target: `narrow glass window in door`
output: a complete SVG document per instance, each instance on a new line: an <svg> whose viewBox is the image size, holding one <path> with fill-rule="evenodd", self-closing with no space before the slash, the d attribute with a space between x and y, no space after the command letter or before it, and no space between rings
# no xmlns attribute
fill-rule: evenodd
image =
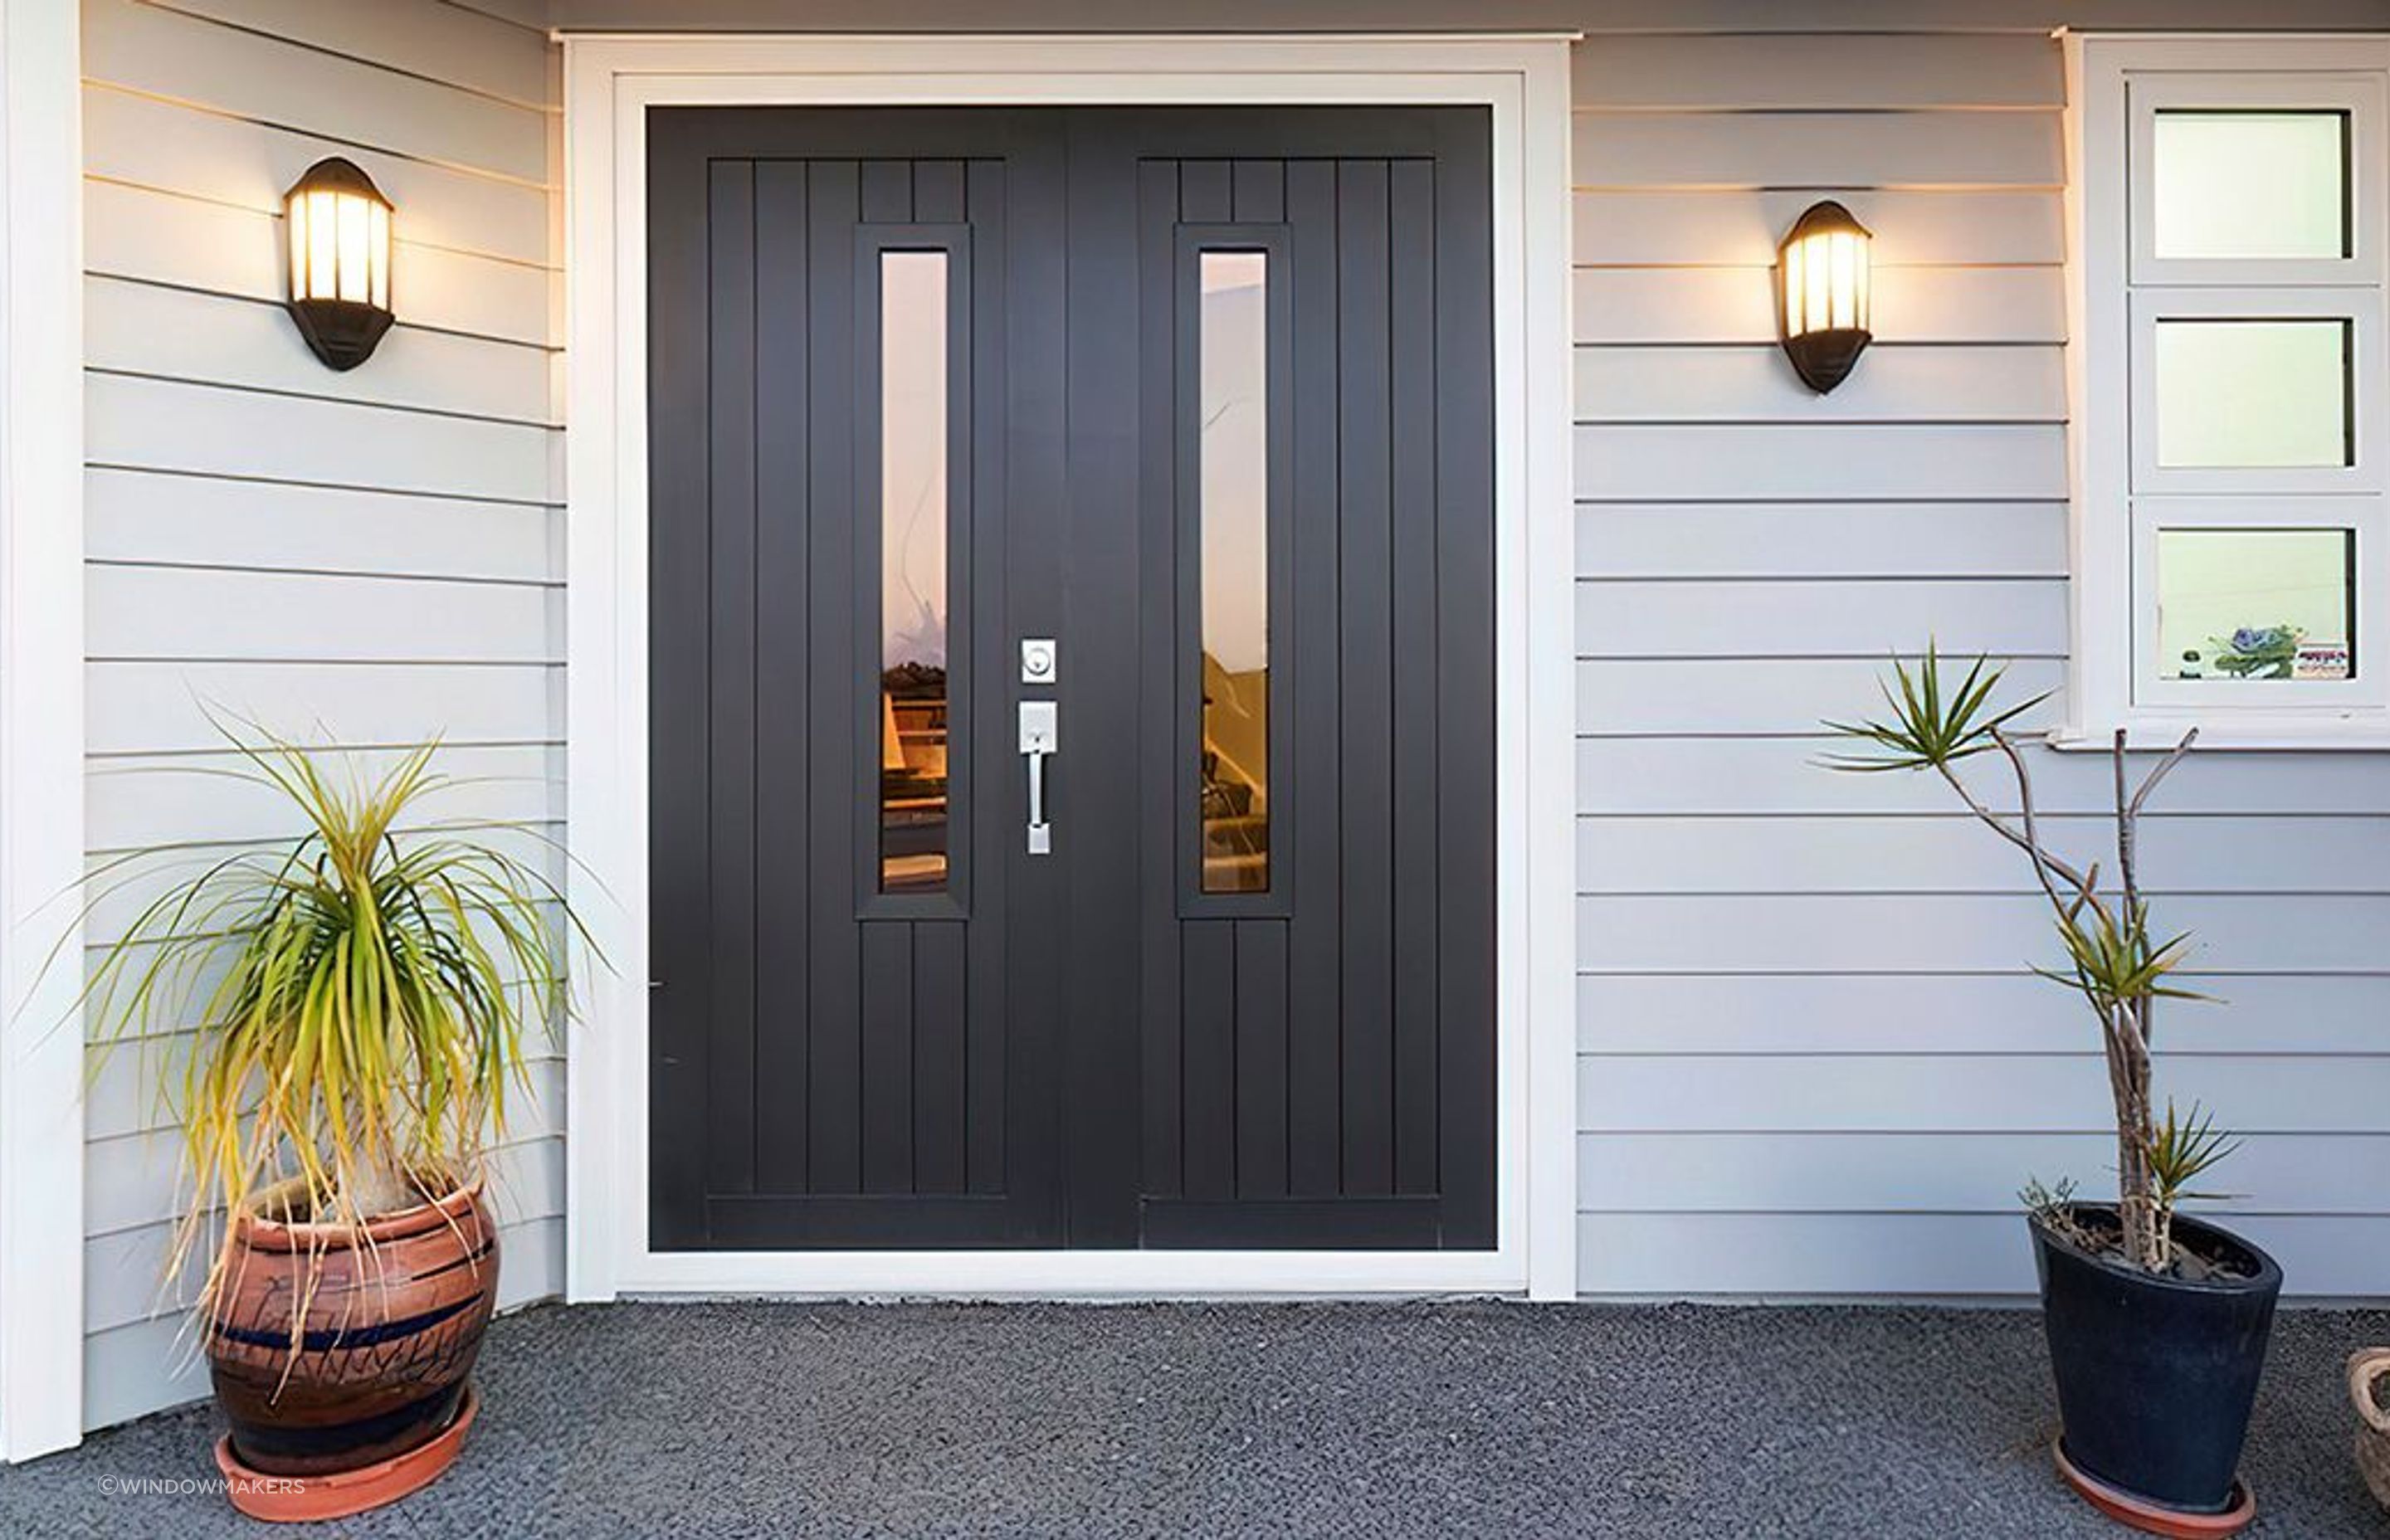
<svg viewBox="0 0 2390 1540"><path fill-rule="evenodd" d="M1269 716L1266 253L1257 251L1215 250L1200 253L1199 423L1201 736L1201 891L1208 893L1263 892L1270 888Z"/></svg>
<svg viewBox="0 0 2390 1540"><path fill-rule="evenodd" d="M947 550L948 500L947 254L941 250L891 250L880 253L880 885L883 892L938 892L946 884L949 844L947 783Z"/></svg>

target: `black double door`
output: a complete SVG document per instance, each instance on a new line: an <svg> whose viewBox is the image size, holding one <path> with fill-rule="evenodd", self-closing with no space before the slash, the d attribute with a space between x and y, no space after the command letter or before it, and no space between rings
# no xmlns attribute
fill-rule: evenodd
<svg viewBox="0 0 2390 1540"><path fill-rule="evenodd" d="M650 1243L656 1250L1019 1248L1489 1248L1495 1243L1494 704L1489 122L1477 109L655 109L649 113Z"/></svg>

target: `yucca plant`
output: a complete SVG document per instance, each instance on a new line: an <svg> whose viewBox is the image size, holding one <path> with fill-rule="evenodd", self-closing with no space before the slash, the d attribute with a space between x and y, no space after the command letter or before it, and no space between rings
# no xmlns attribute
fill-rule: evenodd
<svg viewBox="0 0 2390 1540"><path fill-rule="evenodd" d="M426 805L460 783L433 770L436 745L414 749L378 776L353 762L330 775L315 753L273 736L227 733L242 776L282 794L304 830L273 847L244 849L169 883L97 956L85 998L106 1052L135 1033L193 1029L197 1036L180 1069L163 1069L160 1090L182 1125L189 1195L169 1269L179 1269L217 1208L347 1226L427 1200L469 1176L508 1123L509 1088L525 1089L532 1046L569 1015L564 943L583 931L554 881L530 863L484 841L478 828L424 820ZM135 853L93 874L101 897L155 879L163 853Z"/></svg>
<svg viewBox="0 0 2390 1540"><path fill-rule="evenodd" d="M2172 1213L2188 1183L2231 1151L2231 1142L2194 1106L2189 1123L2178 1123L2170 1104L2162 1126L2153 1109L2152 1047L2157 1002L2200 997L2169 982L2187 956L2189 934L2157 939L2139 885L2137 858L2138 819L2153 790L2189 752L2199 734L2193 727L2134 785L2129 785L2126 733L2118 729L2109 751L2113 767L2115 877L2104 884L2098 861L2077 866L2050 852L2037 816L2031 772L2010 724L2048 699L2047 693L2005 707L1995 702L2005 672L1979 656L1952 688L1946 686L1939 651L1931 645L1917 668L1895 659L1891 679L1880 684L1890 713L1883 719L1823 725L1863 747L1824 759L1834 769L1866 773L1931 770L1946 782L1973 816L2024 854L2051 911L2065 956L2064 967L2035 970L2077 990L2100 1023L2115 1120L2122 1251L2127 1263L2155 1273L2176 1265ZM1991 808L1959 773L1962 762L1985 753L2003 757L2014 780L2018 811L2013 818Z"/></svg>

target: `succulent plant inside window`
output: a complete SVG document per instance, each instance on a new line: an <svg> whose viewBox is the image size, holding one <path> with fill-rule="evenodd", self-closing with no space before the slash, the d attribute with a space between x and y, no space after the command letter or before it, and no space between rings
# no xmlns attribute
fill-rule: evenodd
<svg viewBox="0 0 2390 1540"><path fill-rule="evenodd" d="M2288 623L2266 627L2241 627L2229 637L2210 637L2211 659L2216 668L2237 678L2293 678L2299 646L2306 633Z"/></svg>

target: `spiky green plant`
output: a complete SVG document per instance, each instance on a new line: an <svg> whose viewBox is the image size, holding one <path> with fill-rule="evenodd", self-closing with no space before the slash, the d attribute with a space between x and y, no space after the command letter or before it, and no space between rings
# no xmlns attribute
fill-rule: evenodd
<svg viewBox="0 0 2390 1540"><path fill-rule="evenodd" d="M557 1029L571 1012L564 942L583 932L559 888L540 870L459 826L422 821L425 804L460 783L432 770L436 744L413 750L377 777L352 762L344 776L328 776L312 752L268 734L251 740L227 730L243 777L281 793L304 831L270 848L242 850L168 884L96 957L84 996L102 1043L112 1049L135 1034L191 1030L196 1037L178 1069L161 1060L160 1091L181 1123L190 1192L169 1266L178 1270L216 1209L241 1213L267 1199L297 1216L352 1227L463 1180L507 1127L509 1088L525 1089L533 1039ZM95 874L100 898L154 879L164 851L129 854Z"/></svg>
<svg viewBox="0 0 2390 1540"><path fill-rule="evenodd" d="M1862 747L1824 758L1833 769L1867 773L1933 770L1977 819L2026 855L2065 949L2065 967L2035 970L2075 989L2100 1020L2116 1125L2122 1249L2128 1262L2152 1271L2170 1269L2177 1259L2171 1224L2176 1199L2192 1196L2184 1186L2229 1152L2233 1144L2194 1109L2191 1123L2178 1126L2171 1107L2162 1129L2152 1112L2151 1048L2158 1000L2199 998L2168 982L2189 955L2189 935L2155 940L2137 872L2138 819L2151 793L2192 748L2198 730L2191 728L2135 788L2127 789L2127 735L2120 729L2111 742L2116 871L2114 887L2103 887L2099 863L2075 866L2048 850L2037 814L2031 773L2010 724L2048 699L2047 693L2004 708L1994 704L2005 671L1979 656L1954 689L1945 689L1938 648L1930 645L1917 668L1895 658L1890 682L1880 682L1888 717L1823 725ZM1959 772L1963 760L1996 752L2006 760L2016 787L2018 812L2013 818L1986 804Z"/></svg>

